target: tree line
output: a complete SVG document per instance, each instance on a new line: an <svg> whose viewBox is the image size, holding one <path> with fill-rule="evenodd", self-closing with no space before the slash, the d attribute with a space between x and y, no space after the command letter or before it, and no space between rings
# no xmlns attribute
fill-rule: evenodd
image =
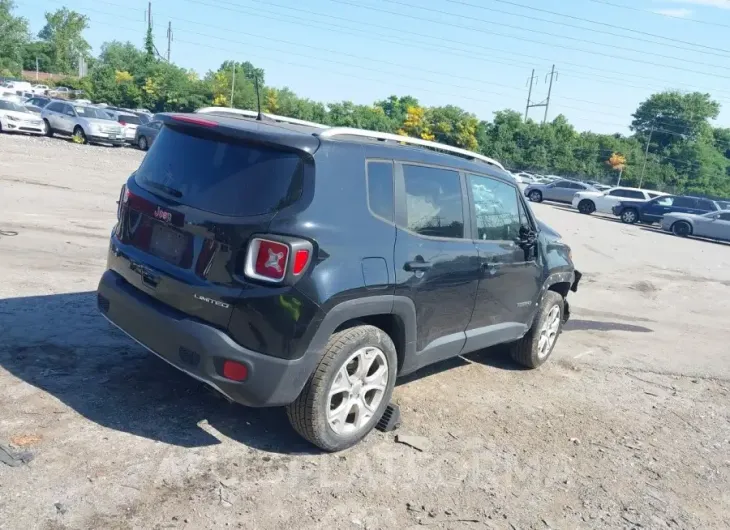
<svg viewBox="0 0 730 530"><path fill-rule="evenodd" d="M255 109L257 105L255 82L259 83L262 111L330 125L356 127L423 138L477 151L501 161L508 168L598 181L614 185L621 174L621 184L679 193L690 193L718 197L730 197L730 129L711 126L711 120L717 118L721 107L708 93L667 91L650 95L634 112L630 135L578 132L562 114L545 124L523 119L519 112L508 109L496 112L491 121L478 119L473 113L453 105L430 107L420 104L416 97L394 95L370 105L356 104L350 101L324 103L300 97L291 90L266 85L264 70L247 61L240 62L228 61L202 76L164 60L158 55L150 32L140 48L131 42L112 41L102 45L98 56L92 56L90 46L83 36L90 23L86 16L65 8L44 14L46 22L34 39L26 20L13 14L13 0L0 0L0 76L18 76L22 70L35 70L37 60L40 71L68 75L56 84L83 90L90 100L126 107L149 109L154 112L189 111L210 105ZM80 56L85 58L89 74L82 79L74 78Z"/></svg>

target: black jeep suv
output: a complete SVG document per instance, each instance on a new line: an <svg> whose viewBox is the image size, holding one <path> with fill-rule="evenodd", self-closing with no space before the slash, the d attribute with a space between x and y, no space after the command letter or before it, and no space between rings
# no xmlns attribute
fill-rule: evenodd
<svg viewBox="0 0 730 530"><path fill-rule="evenodd" d="M538 367L549 357L569 312L566 298L581 277L571 262L571 252L556 233L538 222L509 175L486 157L439 144L403 145L414 140L354 129L326 128L268 118L261 120L212 114L161 114L163 127L144 160L122 188L108 255L108 267L98 286L98 306L106 318L171 365L208 384L232 400L248 406L286 406L291 423L303 437L327 451L341 450L358 442L375 426L389 403L396 378L432 363L501 343L510 343L514 360L530 368Z"/></svg>

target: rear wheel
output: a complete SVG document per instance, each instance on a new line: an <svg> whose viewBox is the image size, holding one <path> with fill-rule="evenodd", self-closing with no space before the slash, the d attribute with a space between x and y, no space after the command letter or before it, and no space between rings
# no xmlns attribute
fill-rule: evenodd
<svg viewBox="0 0 730 530"><path fill-rule="evenodd" d="M53 131L47 119L43 119L44 123L45 132L46 136L51 137L54 135Z"/></svg>
<svg viewBox="0 0 730 530"><path fill-rule="evenodd" d="M510 346L510 352L513 359L522 366L529 368L536 368L542 365L550 356L562 330L564 306L564 300L561 295L553 291L545 291L532 327L524 337Z"/></svg>
<svg viewBox="0 0 730 530"><path fill-rule="evenodd" d="M542 202L543 198L542 193L538 190L532 190L528 195L529 200L533 202L538 202L538 203Z"/></svg>
<svg viewBox="0 0 730 530"><path fill-rule="evenodd" d="M148 142L145 136L140 136L138 140L138 146L141 150L146 151L148 148Z"/></svg>
<svg viewBox="0 0 730 530"><path fill-rule="evenodd" d="M596 208L594 202L588 199L584 199L579 202L578 207L579 212L583 214L589 215L595 212Z"/></svg>
<svg viewBox="0 0 730 530"><path fill-rule="evenodd" d="M624 210L621 214L621 219L623 223L630 224L635 224L639 220L638 211L633 208L629 208Z"/></svg>
<svg viewBox="0 0 730 530"><path fill-rule="evenodd" d="M688 222L684 221L677 221L671 226L671 230L674 235L681 237L686 237L692 234L692 227Z"/></svg>
<svg viewBox="0 0 730 530"><path fill-rule="evenodd" d="M331 336L319 365L297 399L287 407L287 414L291 424L300 435L325 451L339 451L354 445L366 436L380 419L391 398L397 371L397 358L395 348L389 336L378 328L368 325L362 325L337 332Z"/></svg>

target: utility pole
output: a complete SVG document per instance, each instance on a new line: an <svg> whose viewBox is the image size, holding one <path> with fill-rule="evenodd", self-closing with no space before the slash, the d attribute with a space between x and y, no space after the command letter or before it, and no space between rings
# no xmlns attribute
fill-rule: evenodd
<svg viewBox="0 0 730 530"><path fill-rule="evenodd" d="M527 121L529 109L531 106L531 96L532 92L533 82L535 78L535 72L534 68L533 68L531 76L529 80L529 88L527 101L525 115L525 122Z"/></svg>
<svg viewBox="0 0 730 530"><path fill-rule="evenodd" d="M39 79L39 62L38 57L35 58L36 70L36 81L40 80Z"/></svg>
<svg viewBox="0 0 730 530"><path fill-rule="evenodd" d="M543 124L547 121L548 110L551 96L551 92L554 76L557 80L557 72L555 72L555 66L553 63L551 71L550 76L549 88L546 102L545 103L545 111L544 115Z"/></svg>
<svg viewBox="0 0 730 530"><path fill-rule="evenodd" d="M525 115L525 122L527 119L529 109L533 107L545 107L545 111L543 121L543 125L546 121L551 95L553 80L558 78L558 72L555 71L555 65L553 65L550 73L546 77L545 82L548 83L547 79L549 75L549 89L547 99L539 103L533 103L531 98L533 83L535 77L533 69L529 82L529 89Z"/></svg>
<svg viewBox="0 0 730 530"><path fill-rule="evenodd" d="M234 91L235 85L235 79L236 65L234 60L233 65L232 85L231 89L230 108L233 108Z"/></svg>
<svg viewBox="0 0 730 530"><path fill-rule="evenodd" d="M643 181L648 156L648 152L651 140L654 130L654 124L652 124L646 146L645 153L645 159L643 165L638 188L641 189Z"/></svg>
<svg viewBox="0 0 730 530"><path fill-rule="evenodd" d="M147 18L148 26L148 30L152 30L152 6L151 8L152 3L151 0L148 4Z"/></svg>
<svg viewBox="0 0 730 530"><path fill-rule="evenodd" d="M168 41L167 50L167 60L168 64L170 62L171 52L171 43L173 39L173 35L171 26L171 22L169 22L168 25L167 37Z"/></svg>

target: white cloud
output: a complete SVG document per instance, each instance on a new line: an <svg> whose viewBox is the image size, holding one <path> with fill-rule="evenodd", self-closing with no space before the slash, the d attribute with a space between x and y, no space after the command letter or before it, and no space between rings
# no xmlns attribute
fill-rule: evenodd
<svg viewBox="0 0 730 530"><path fill-rule="evenodd" d="M701 6L713 7L723 9L730 9L730 0L663 0L671 3L682 4L689 4Z"/></svg>
<svg viewBox="0 0 730 530"><path fill-rule="evenodd" d="M676 18L688 18L692 14L691 10L684 8L678 8L674 9L658 9L652 10L652 12L661 15Z"/></svg>

